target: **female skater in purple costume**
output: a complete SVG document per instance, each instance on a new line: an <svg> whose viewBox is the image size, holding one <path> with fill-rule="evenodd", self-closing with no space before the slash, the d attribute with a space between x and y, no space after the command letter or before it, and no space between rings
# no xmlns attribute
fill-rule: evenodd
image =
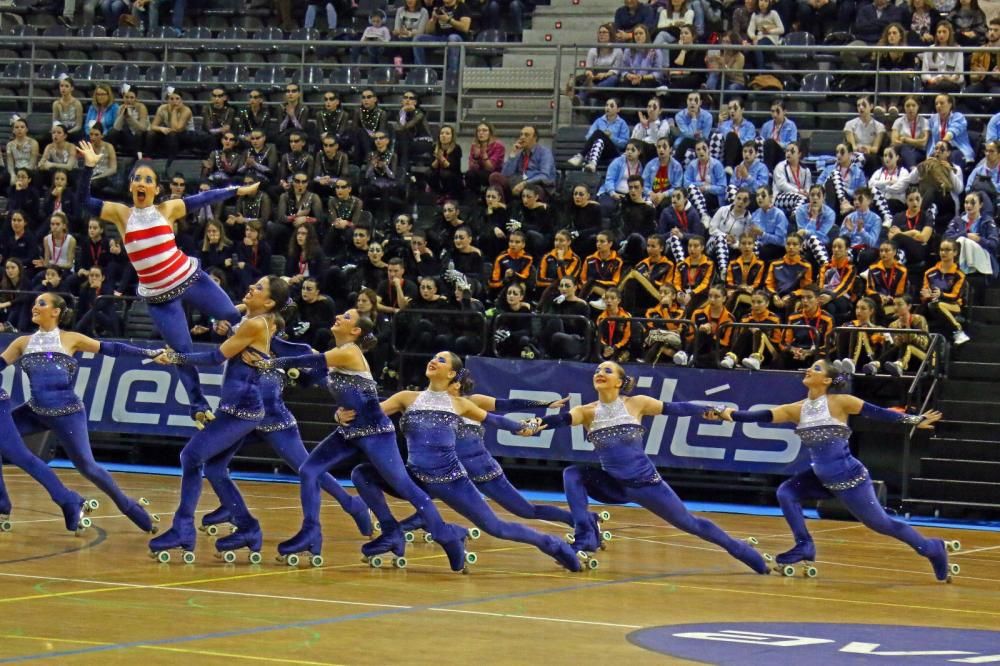
<svg viewBox="0 0 1000 666"><path fill-rule="evenodd" d="M725 420L743 422L797 423L796 431L810 454L810 469L793 476L778 487L777 498L797 544L792 549L775 557L785 575L794 574L794 563L815 561L815 545L806 527L801 506L802 501L837 496L860 522L876 532L899 539L930 560L937 580L950 581L950 575L959 573L959 566L948 562L948 550L959 550L959 542L925 538L904 522L888 516L878 501L867 468L850 453L848 417L852 415L930 429L943 415L934 409L921 415L910 415L878 407L853 396L837 393L848 386L847 376L833 364L821 359L807 368L802 383L809 389L806 400L765 410L745 411L722 408L713 413ZM808 564L805 570L808 576L815 576L815 569Z"/></svg>

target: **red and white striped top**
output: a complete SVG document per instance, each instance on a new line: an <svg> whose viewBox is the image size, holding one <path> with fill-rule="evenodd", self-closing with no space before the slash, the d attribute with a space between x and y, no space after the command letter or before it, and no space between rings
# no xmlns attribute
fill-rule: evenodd
<svg viewBox="0 0 1000 666"><path fill-rule="evenodd" d="M144 208L132 208L126 225L125 248L131 262L137 273L139 281L138 294L146 298L160 295L174 288L193 275L198 268L197 262L186 255L177 247L172 227L155 206L151 206Z"/></svg>

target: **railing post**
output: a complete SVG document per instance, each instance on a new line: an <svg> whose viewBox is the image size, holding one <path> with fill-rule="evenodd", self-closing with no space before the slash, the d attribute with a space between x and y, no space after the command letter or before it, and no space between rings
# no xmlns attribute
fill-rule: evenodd
<svg viewBox="0 0 1000 666"><path fill-rule="evenodd" d="M26 112L30 117L33 111L35 72L34 68L36 49L36 42L32 41L30 50L29 63L31 67L31 75L29 79L28 100Z"/></svg>

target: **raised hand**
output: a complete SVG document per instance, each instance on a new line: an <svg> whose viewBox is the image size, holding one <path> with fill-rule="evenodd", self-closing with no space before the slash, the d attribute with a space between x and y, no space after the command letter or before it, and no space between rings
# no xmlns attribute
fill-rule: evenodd
<svg viewBox="0 0 1000 666"><path fill-rule="evenodd" d="M247 196L255 194L259 188L260 184L261 183L257 182L250 185L242 186L237 189L237 196Z"/></svg>
<svg viewBox="0 0 1000 666"><path fill-rule="evenodd" d="M943 418L943 413L937 410L930 410L925 412L921 415L924 420L916 427L919 429L933 429L935 423Z"/></svg>
<svg viewBox="0 0 1000 666"><path fill-rule="evenodd" d="M99 155L94 150L91 143L87 141L82 141L77 145L77 150L79 154L83 159L86 167L95 167L99 161Z"/></svg>
<svg viewBox="0 0 1000 666"><path fill-rule="evenodd" d="M569 399L568 397L565 397L551 402L546 406L549 408L562 408L568 403Z"/></svg>

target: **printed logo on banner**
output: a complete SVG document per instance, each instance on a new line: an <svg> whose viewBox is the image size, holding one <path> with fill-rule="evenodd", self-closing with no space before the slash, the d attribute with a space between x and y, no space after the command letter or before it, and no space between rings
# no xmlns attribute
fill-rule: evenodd
<svg viewBox="0 0 1000 666"><path fill-rule="evenodd" d="M710 422L698 419L658 416L642 421L647 428L646 452L657 466L784 474L793 473L805 467L807 457L791 425L718 422ZM708 405L724 405L740 409L763 409L802 399L804 392L800 376L788 373L749 372L685 369L673 367L642 366L628 368L638 379L636 391L663 401L691 401ZM597 395L592 387L593 364L534 360L530 361L469 357L468 364L478 390L496 397L525 398L550 401L569 396L569 408L594 401ZM508 432L487 429L486 442L490 451L499 456L538 458L574 461L595 461L596 457L582 427L543 431L533 437L520 437ZM512 418L528 417L539 413L515 413Z"/></svg>
<svg viewBox="0 0 1000 666"><path fill-rule="evenodd" d="M91 430L98 432L125 432L139 434L161 434L187 437L195 431L188 412L189 403L186 391L180 383L176 368L157 365L150 360L130 357L111 357L86 353L75 356L80 365L74 390L86 403ZM26 376L14 367L8 367L0 376L3 388L9 393L14 404L19 404L31 396ZM219 401L217 387L221 386L222 366L218 368L198 368L209 405L214 409ZM6 347L17 336L0 334L0 345ZM212 349L207 345L195 345L198 351ZM158 344L149 343L141 346L156 348Z"/></svg>
<svg viewBox="0 0 1000 666"><path fill-rule="evenodd" d="M627 635L630 642L645 649L673 657L720 665L771 664L795 664L799 666L827 666L833 664L901 663L906 664L977 664L1000 663L1000 632L995 631L891 625L817 623L749 623L714 623L660 626L638 630Z"/></svg>

